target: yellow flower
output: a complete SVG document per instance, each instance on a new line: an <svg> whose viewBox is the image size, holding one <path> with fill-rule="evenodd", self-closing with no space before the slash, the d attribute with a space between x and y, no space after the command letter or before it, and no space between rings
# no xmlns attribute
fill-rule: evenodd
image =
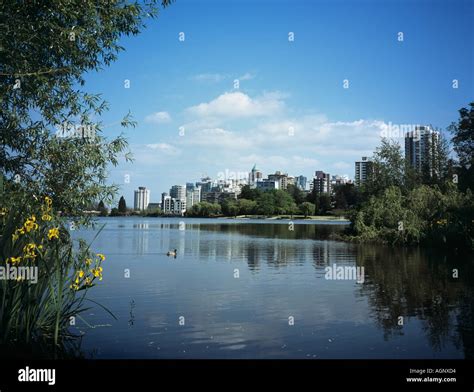
<svg viewBox="0 0 474 392"><path fill-rule="evenodd" d="M33 243L32 243L25 245L23 248L23 252L25 253L25 257L28 258L34 258L37 256L35 252L36 248L36 245Z"/></svg>
<svg viewBox="0 0 474 392"><path fill-rule="evenodd" d="M31 217L32 218L27 219L25 223L24 224L24 228L26 231L27 232L38 229L38 225L36 222L36 218L33 214Z"/></svg>
<svg viewBox="0 0 474 392"><path fill-rule="evenodd" d="M85 285L90 286L92 283L92 281L88 276L85 280Z"/></svg>
<svg viewBox="0 0 474 392"><path fill-rule="evenodd" d="M98 268L91 269L91 273L95 276L93 277L99 278L99 280L102 280L102 273L103 269L102 267L98 267Z"/></svg>
<svg viewBox="0 0 474 392"><path fill-rule="evenodd" d="M105 255L104 255L100 253L98 253L97 256L100 260L102 263L105 259Z"/></svg>
<svg viewBox="0 0 474 392"><path fill-rule="evenodd" d="M83 278L84 276L84 271L80 270L78 273L79 278Z"/></svg>
<svg viewBox="0 0 474 392"><path fill-rule="evenodd" d="M42 220L45 221L51 221L52 217L52 216L46 213L42 215Z"/></svg>
<svg viewBox="0 0 474 392"><path fill-rule="evenodd" d="M76 282L75 284L71 284L70 287L72 289L77 291L78 289L79 291L79 286Z"/></svg>
<svg viewBox="0 0 474 392"><path fill-rule="evenodd" d="M5 214L9 211L5 208L2 208L0 211L0 215L2 216L7 215Z"/></svg>
<svg viewBox="0 0 474 392"><path fill-rule="evenodd" d="M59 237L59 232L58 228L53 228L48 231L48 239L50 240L54 238L58 239Z"/></svg>
<svg viewBox="0 0 474 392"><path fill-rule="evenodd" d="M11 258L7 259L7 263L10 262L14 265L15 264L16 264L20 263L21 259L21 257L9 257Z"/></svg>
<svg viewBox="0 0 474 392"><path fill-rule="evenodd" d="M92 262L92 259L90 258L86 258L85 262L86 266L90 266Z"/></svg>
<svg viewBox="0 0 474 392"><path fill-rule="evenodd" d="M26 233L25 232L24 228L19 228L21 229L16 229L14 234L12 236L13 240L17 240L21 234L22 235Z"/></svg>

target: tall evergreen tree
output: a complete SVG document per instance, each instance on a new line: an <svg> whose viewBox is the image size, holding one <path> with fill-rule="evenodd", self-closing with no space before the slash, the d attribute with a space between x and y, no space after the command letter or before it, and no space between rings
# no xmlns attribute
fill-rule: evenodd
<svg viewBox="0 0 474 392"><path fill-rule="evenodd" d="M118 204L118 211L122 213L125 213L127 209L126 202L123 196L121 196L121 197Z"/></svg>

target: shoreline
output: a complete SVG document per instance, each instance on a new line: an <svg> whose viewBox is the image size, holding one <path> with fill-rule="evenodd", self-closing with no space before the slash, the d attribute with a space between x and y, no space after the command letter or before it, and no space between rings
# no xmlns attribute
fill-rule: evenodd
<svg viewBox="0 0 474 392"><path fill-rule="evenodd" d="M234 217L232 216L190 216L168 215L152 215L154 214L146 215L133 214L127 215L113 215L102 216L93 214L92 216L99 218L170 218L202 219L211 219L234 220L240 219L241 220L251 220L274 221L279 221L283 220L288 221L333 221L350 223L350 219L343 217L327 216L319 215L304 217L305 216L296 215L292 217L288 215L262 216L260 215L239 215Z"/></svg>

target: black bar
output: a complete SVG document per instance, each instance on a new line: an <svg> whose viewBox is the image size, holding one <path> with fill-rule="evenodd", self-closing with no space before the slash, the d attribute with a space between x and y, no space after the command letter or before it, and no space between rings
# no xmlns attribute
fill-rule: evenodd
<svg viewBox="0 0 474 392"><path fill-rule="evenodd" d="M246 391L257 386L257 382L262 386L297 390L320 391L335 391L342 386L351 390L390 390L468 391L472 392L474 388L474 360L468 360L61 360L0 360L0 392L6 392L22 390L35 391L105 390L114 385L120 386L120 390L144 391L181 390L186 386L194 390L207 386L218 386L220 391L233 390L241 385ZM55 385L50 385L46 382L19 382L19 370L27 368L32 369L55 369ZM432 378L443 379L442 382L425 381L408 383L407 378ZM453 369L454 372L439 372L439 369ZM447 378L457 380L448 383Z"/></svg>

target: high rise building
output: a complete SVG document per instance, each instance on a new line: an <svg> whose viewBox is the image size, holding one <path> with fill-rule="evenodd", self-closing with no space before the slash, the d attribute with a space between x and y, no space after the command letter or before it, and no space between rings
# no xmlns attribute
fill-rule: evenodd
<svg viewBox="0 0 474 392"><path fill-rule="evenodd" d="M271 181L278 182L279 184L279 189L287 189L288 183L288 174L285 173L285 174L279 171L277 171L273 174L269 174L268 176L268 180Z"/></svg>
<svg viewBox="0 0 474 392"><path fill-rule="evenodd" d="M170 196L175 199L185 201L186 199L186 187L182 185L173 185L170 190Z"/></svg>
<svg viewBox="0 0 474 392"><path fill-rule="evenodd" d="M186 200L177 199L166 193L162 193L162 199L161 206L163 214L172 215L178 215L182 216L186 210Z"/></svg>
<svg viewBox="0 0 474 392"><path fill-rule="evenodd" d="M431 176L438 170L439 161L438 156L439 141L440 133L434 130L429 126L417 126L414 131L407 132L405 136L405 158L408 164L419 172L426 173Z"/></svg>
<svg viewBox="0 0 474 392"><path fill-rule="evenodd" d="M295 185L301 190L306 190L307 182L307 177L300 175L295 178Z"/></svg>
<svg viewBox="0 0 474 392"><path fill-rule="evenodd" d="M190 209L193 205L199 203L201 200L201 187L199 186L194 186L194 184L191 184L193 186L188 186L189 184L187 184L186 189L186 209Z"/></svg>
<svg viewBox="0 0 474 392"><path fill-rule="evenodd" d="M331 191L331 187L330 174L322 171L316 171L312 183L309 190L313 191L313 190L318 194L326 193L330 193Z"/></svg>
<svg viewBox="0 0 474 392"><path fill-rule="evenodd" d="M200 182L196 182L196 186L200 187L201 189L201 193L208 192L210 192L212 189L212 179L209 177L203 177Z"/></svg>
<svg viewBox="0 0 474 392"><path fill-rule="evenodd" d="M139 189L134 191L134 209L142 211L147 209L149 203L150 195L150 191L144 187L139 187Z"/></svg>
<svg viewBox="0 0 474 392"><path fill-rule="evenodd" d="M196 186L193 191L193 204L199 203L201 200L201 188L200 186Z"/></svg>
<svg viewBox="0 0 474 392"><path fill-rule="evenodd" d="M192 190L187 189L186 192L186 208L189 209L195 204L194 201L194 191Z"/></svg>
<svg viewBox="0 0 474 392"><path fill-rule="evenodd" d="M263 173L259 170L256 168L256 164L255 164L249 174L249 186L252 188L256 188L257 186L257 182L261 181L263 178Z"/></svg>
<svg viewBox="0 0 474 392"><path fill-rule="evenodd" d="M356 186L360 186L365 183L373 168L373 165L371 160L366 157L362 157L361 161L356 161L355 164L355 176L354 180Z"/></svg>
<svg viewBox="0 0 474 392"><path fill-rule="evenodd" d="M336 186L343 185L351 182L347 176L343 175L334 175L332 176L331 177L331 187L333 188Z"/></svg>
<svg viewBox="0 0 474 392"><path fill-rule="evenodd" d="M263 179L265 180L259 181L256 184L256 188L261 190L264 191L272 190L276 189L280 189L280 182L278 181L267 179Z"/></svg>

